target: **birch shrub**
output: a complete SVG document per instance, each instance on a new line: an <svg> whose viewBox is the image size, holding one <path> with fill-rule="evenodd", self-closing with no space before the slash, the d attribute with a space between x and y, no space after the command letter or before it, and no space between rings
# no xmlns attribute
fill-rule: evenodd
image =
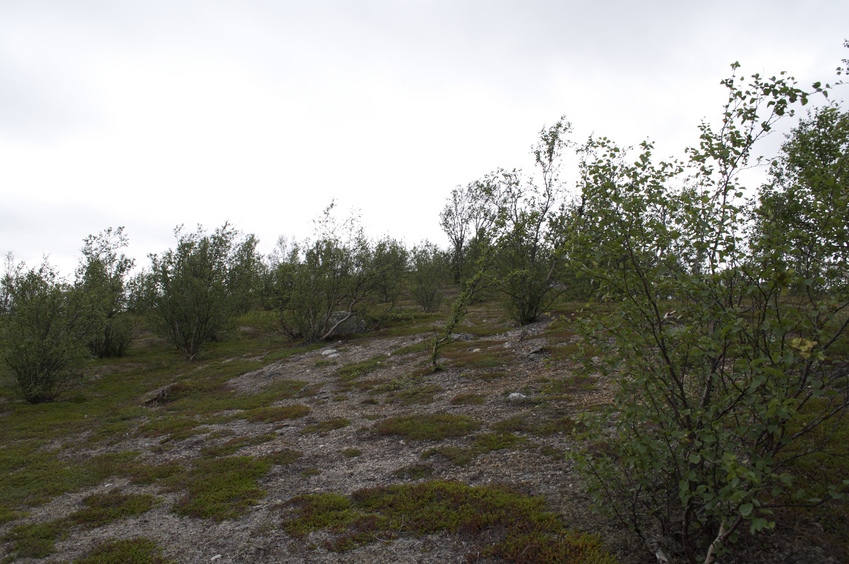
<svg viewBox="0 0 849 564"><path fill-rule="evenodd" d="M613 380L617 387L615 404L595 421L595 441L576 457L599 507L609 510L644 540L654 553L673 560L712 562L731 547L742 531L757 533L774 527L774 509L789 505L817 505L826 497L841 498L848 482L840 475L814 493L794 470L804 458L846 447L829 440L847 409L846 331L849 302L845 277L824 286L816 271L792 268L793 241L764 237L788 228L772 222L767 198L760 207L746 199L739 173L748 167L757 143L798 103L806 104L808 96L790 78L735 77L723 81L730 95L718 130L702 123L699 147L688 150L686 162L657 162L650 143L644 143L635 158L606 139L591 139L582 150L583 208L571 252L608 303L609 313L584 320L581 331L596 355L586 359L587 368ZM847 253L846 209L843 230L828 232L840 241L819 247ZM756 216L762 218L760 233L751 230Z"/></svg>

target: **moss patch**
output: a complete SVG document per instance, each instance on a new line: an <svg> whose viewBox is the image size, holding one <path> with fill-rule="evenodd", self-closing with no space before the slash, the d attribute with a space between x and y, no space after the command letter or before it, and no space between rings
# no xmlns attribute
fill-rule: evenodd
<svg viewBox="0 0 849 564"><path fill-rule="evenodd" d="M479 405L485 403L485 397L481 395L472 393L466 393L462 394L458 394L451 398L450 403L453 405Z"/></svg>
<svg viewBox="0 0 849 564"><path fill-rule="evenodd" d="M88 553L85 557L75 560L73 564L171 564L172 561L165 560L161 555L161 550L155 542L146 538L136 538L132 539L115 540L100 544Z"/></svg>
<svg viewBox="0 0 849 564"><path fill-rule="evenodd" d="M505 488L491 487L472 487L456 482L432 481L418 484L409 484L360 490L349 497L331 493L299 496L288 502L293 514L283 522L283 527L290 535L301 536L313 531L326 530L333 536L323 544L331 551L346 551L382 539L391 539L405 533L420 535L439 533L458 534L470 544L468 559L479 557L531 563L574 562L615 563L614 559L606 553L597 537L569 531L557 515L546 510L544 499L524 496Z"/></svg>
<svg viewBox="0 0 849 564"><path fill-rule="evenodd" d="M87 527L97 527L110 522L133 516L139 515L148 511L157 505L159 501L156 497L146 494L126 494L117 489L104 493L90 495L83 500L84 507L69 516L68 521L75 525L83 525Z"/></svg>
<svg viewBox="0 0 849 564"><path fill-rule="evenodd" d="M546 417L523 415L518 415L495 423L491 426L492 430L504 433L509 432L521 432L541 437L550 436L559 433L566 435L571 435L583 431L583 425L577 422L569 416L556 414L553 416Z"/></svg>
<svg viewBox="0 0 849 564"><path fill-rule="evenodd" d="M409 440L441 440L446 438L463 436L480 429L481 424L468 416L447 414L422 414L387 418L377 423L374 430L380 435L397 435Z"/></svg>
<svg viewBox="0 0 849 564"><path fill-rule="evenodd" d="M16 525L3 537L4 541L11 543L11 549L16 558L44 558L53 552L56 540L64 537L67 533L67 526L59 520L43 523Z"/></svg>
<svg viewBox="0 0 849 564"><path fill-rule="evenodd" d="M212 519L218 521L238 518L249 510L252 506L266 495L265 491L258 486L257 481L268 472L272 464L270 460L239 456L198 460L195 465L177 484L188 492L176 505L175 510L178 514L194 517Z"/></svg>
<svg viewBox="0 0 849 564"><path fill-rule="evenodd" d="M222 444L203 447L200 452L201 456L208 458L214 458L226 456L234 454L239 450L245 447L259 445L274 440L277 436L273 434L265 434L265 435L241 437L236 437L228 440Z"/></svg>
<svg viewBox="0 0 849 564"><path fill-rule="evenodd" d="M521 438L510 433L483 433L475 436L471 446L466 448L451 446L442 446L426 450L421 454L422 458L428 458L437 455L444 457L456 465L460 466L464 466L470 463L477 457L483 454L493 451L512 448L524 442Z"/></svg>

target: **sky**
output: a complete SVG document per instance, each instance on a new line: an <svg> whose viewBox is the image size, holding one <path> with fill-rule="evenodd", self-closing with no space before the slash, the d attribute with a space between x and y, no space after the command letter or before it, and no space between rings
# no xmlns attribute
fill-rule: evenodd
<svg viewBox="0 0 849 564"><path fill-rule="evenodd" d="M573 124L575 141L602 134L626 146L653 139L660 155L675 155L696 142L699 121L717 119L726 93L719 84L738 60L742 72L774 75L785 69L804 85L834 80L834 70L849 53L841 44L849 35L849 3L844 0L673 1L331 0L0 0L0 250L34 267L44 255L66 275L73 274L85 236L123 225L131 243L126 252L145 267L148 255L174 247L175 226L215 228L227 222L260 238L260 252L270 252L279 236L307 238L319 213L334 200L343 214L358 214L369 236L389 235L412 245L424 239L446 244L437 218L451 190L500 167L530 169L530 149L542 128L565 116Z"/></svg>

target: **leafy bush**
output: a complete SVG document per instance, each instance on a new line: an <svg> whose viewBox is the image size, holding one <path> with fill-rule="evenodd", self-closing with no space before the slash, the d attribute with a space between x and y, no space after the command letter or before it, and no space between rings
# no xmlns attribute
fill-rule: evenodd
<svg viewBox="0 0 849 564"><path fill-rule="evenodd" d="M309 342L324 340L338 334L364 332L375 319L380 317L378 305L384 298L389 298L389 302L379 309L392 309L398 291L403 268L399 261L406 256L396 242L387 239L374 245L366 238L356 220L351 217L341 226L333 216L334 203L323 212L318 224L316 240L290 243L281 238L269 270L267 285L268 300L271 307L279 312L280 328L291 338Z"/></svg>
<svg viewBox="0 0 849 564"><path fill-rule="evenodd" d="M572 250L609 304L609 313L585 320L581 333L596 352L587 355L587 368L617 382L616 404L596 421L595 442L578 457L599 506L608 508L657 552L710 563L730 547L744 525L753 533L773 527L773 510L788 503L800 505L820 503L794 475L794 465L804 458L836 446L828 440L849 402L845 349L839 350L849 324L845 312L849 305L844 278L833 278L823 286L818 270L792 268L790 245L777 245L772 235L788 229L774 205L789 195L762 199L761 232L771 237L747 239L747 226L757 223L745 199L738 172L746 168L754 146L797 101L807 102L808 95L786 77L763 79L755 74L748 83L735 76L723 82L730 91L720 130L702 123L700 146L689 150L689 163L654 162L651 144L645 142L635 160L606 139L591 139L582 150L583 212ZM843 229L822 233L831 243L797 250L818 261L833 258L833 244L846 248L845 210L841 210ZM804 211L819 220L834 212L833 206L813 194ZM815 124L809 123L795 133L779 163L788 163L802 132ZM835 476L829 495L841 497L842 478ZM787 186L774 170L772 192ZM824 431L821 441L805 441L816 430ZM796 209L788 217L802 218Z"/></svg>
<svg viewBox="0 0 849 564"><path fill-rule="evenodd" d="M416 304L425 312L433 312L438 310L443 300L444 294L442 288L448 276L448 262L442 251L434 244L427 241L417 246L410 252L411 266L411 295Z"/></svg>
<svg viewBox="0 0 849 564"><path fill-rule="evenodd" d="M178 241L176 250L168 250L160 256L150 255L152 265L149 284L153 292L152 303L159 328L173 343L187 360L193 360L199 352L203 343L216 339L234 316L243 312L250 299L245 295L255 286L250 280L260 277L255 268L261 263L255 253L256 240L252 235L242 239L237 231L227 224L207 236L199 226L195 233L184 233L181 226L174 231Z"/></svg>
<svg viewBox="0 0 849 564"><path fill-rule="evenodd" d="M89 301L98 319L98 325L90 340L89 347L94 355L101 358L124 355L132 339L133 324L127 313L127 278L135 262L122 254L118 254L119 249L127 246L128 242L121 226L113 231L110 227L96 236L89 236L84 240L83 253L83 260L77 271L77 285Z"/></svg>
<svg viewBox="0 0 849 564"><path fill-rule="evenodd" d="M38 403L52 400L82 377L81 368L90 355L86 346L96 326L96 317L84 294L61 279L55 269L46 262L36 269L25 269L24 265L12 266L10 257L7 272L0 283L3 307L0 317L0 354L8 367L20 393L27 402Z"/></svg>

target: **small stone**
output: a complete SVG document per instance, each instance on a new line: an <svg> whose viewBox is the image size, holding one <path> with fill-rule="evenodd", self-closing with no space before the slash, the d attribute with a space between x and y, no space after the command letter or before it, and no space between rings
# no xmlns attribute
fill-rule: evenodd
<svg viewBox="0 0 849 564"><path fill-rule="evenodd" d="M521 401L527 399L527 396L521 393L517 392L513 392L508 396L508 400L513 401Z"/></svg>

